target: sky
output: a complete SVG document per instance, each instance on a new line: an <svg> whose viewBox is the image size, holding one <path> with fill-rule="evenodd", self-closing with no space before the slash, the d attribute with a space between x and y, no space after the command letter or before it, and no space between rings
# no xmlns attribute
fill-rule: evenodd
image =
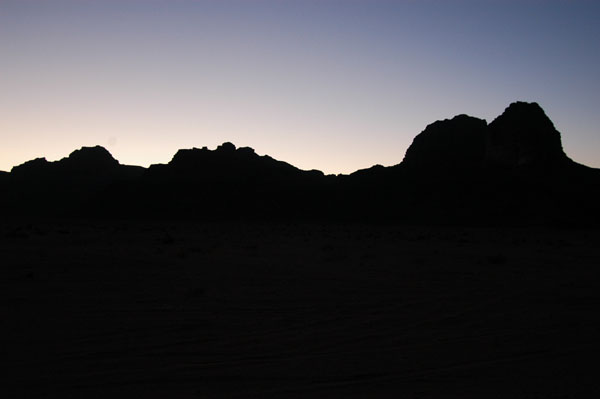
<svg viewBox="0 0 600 399"><path fill-rule="evenodd" d="M348 173L377 164L392 165L401 162L414 137L430 123L464 113L492 121L513 101L537 101L561 133L565 151L574 161L600 168L600 1L553 0L204 0L0 0L0 170L8 171L14 166L38 157L56 160L83 146L103 145L123 164L146 165L169 162L178 149L207 146L213 148L226 141L255 150L304 169L318 169L328 173Z"/></svg>

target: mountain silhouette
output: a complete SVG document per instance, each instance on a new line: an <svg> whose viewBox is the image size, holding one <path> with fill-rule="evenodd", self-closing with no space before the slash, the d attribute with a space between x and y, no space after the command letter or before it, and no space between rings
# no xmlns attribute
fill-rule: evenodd
<svg viewBox="0 0 600 399"><path fill-rule="evenodd" d="M260 218L272 216L285 217L286 215L297 216L301 213L308 215L315 207L313 202L316 193L327 179L321 171L303 171L287 163L276 160L268 156L260 156L248 147L236 148L232 143L224 143L215 150L193 148L185 150L179 150L168 164L151 165L145 172L141 179L124 187L112 188L108 191L111 196L127 192L126 197L133 199L128 211L133 214L154 214L207 219L235 219ZM143 193L143 201L136 200Z"/></svg>
<svg viewBox="0 0 600 399"><path fill-rule="evenodd" d="M170 162L165 165L151 165L147 172L147 178L204 182L241 182L256 181L284 184L291 179L311 176L316 177L322 177L323 173L319 171L303 171L287 163L276 160L268 156L258 156L252 148L244 147L237 149L232 143L226 142L212 152L205 147L201 149L196 148L178 151Z"/></svg>
<svg viewBox="0 0 600 399"><path fill-rule="evenodd" d="M406 154L402 163L405 167L416 171L423 170L437 170L441 172L454 171L462 171L466 172L481 168L484 161L487 125L486 121L465 115L459 115L450 120L438 121L430 125L414 139Z"/></svg>
<svg viewBox="0 0 600 399"><path fill-rule="evenodd" d="M44 158L38 158L12 168L7 183L5 203L18 214L42 216L62 216L69 215L94 216L96 210L87 205L106 190L109 186L141 177L145 170L143 167L126 165L122 165L104 148L100 146L82 148L73 152L67 157L55 162L49 162Z"/></svg>
<svg viewBox="0 0 600 399"><path fill-rule="evenodd" d="M487 164L509 167L536 167L547 168L565 164L569 161L562 148L560 133L556 129L541 107L536 103L517 102L512 104L498 117L489 126L487 137L485 160Z"/></svg>
<svg viewBox="0 0 600 399"><path fill-rule="evenodd" d="M525 169L538 167L545 172L548 168L565 167L572 162L563 151L560 134L540 106L536 103L514 102L503 113L488 125L486 121L465 115L456 116L450 120L438 121L430 125L416 137L406 153L403 163L406 167L417 170L436 169L441 172L446 171L461 171L466 172L488 167L496 167L508 169L521 168Z"/></svg>
<svg viewBox="0 0 600 399"><path fill-rule="evenodd" d="M105 149L99 146L82 148L53 163L41 157L14 167L10 173L0 174L0 183L7 194L2 204L14 217L35 216L174 218L222 220L235 219L322 219L391 221L412 223L459 224L562 224L598 224L600 219L596 204L600 198L600 171L575 163L563 152L560 134L537 103L514 102L489 125L485 120L463 115L430 124L413 141L400 164L389 167L378 165L346 175L325 175L317 170L306 171L265 155L260 156L250 147L237 148L231 143L225 143L214 150L196 148L179 150L169 163L152 165L148 168L122 165Z"/></svg>
<svg viewBox="0 0 600 399"><path fill-rule="evenodd" d="M30 181L42 179L49 179L53 181L71 181L76 180L80 183L93 182L104 180L108 181L114 179L140 177L145 168L134 166L122 165L104 148L100 146L94 147L85 147L74 151L67 157L55 162L49 162L44 158L38 158L18 166L13 167L11 171L11 176L20 181Z"/></svg>

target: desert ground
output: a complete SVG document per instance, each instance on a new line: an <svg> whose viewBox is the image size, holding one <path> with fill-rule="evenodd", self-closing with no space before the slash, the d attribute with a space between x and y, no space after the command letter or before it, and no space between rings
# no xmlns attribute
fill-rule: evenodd
<svg viewBox="0 0 600 399"><path fill-rule="evenodd" d="M538 228L459 228L327 223L236 223L93 221L9 223L0 224L2 334L3 398L96 398L119 397L162 398L317 398L587 398L600 396L600 231Z"/></svg>

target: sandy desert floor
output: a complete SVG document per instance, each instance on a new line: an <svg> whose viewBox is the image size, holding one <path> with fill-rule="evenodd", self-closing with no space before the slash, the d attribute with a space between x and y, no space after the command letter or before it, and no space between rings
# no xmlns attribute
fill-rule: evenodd
<svg viewBox="0 0 600 399"><path fill-rule="evenodd" d="M6 398L105 398L109 397L194 398L326 397L331 398L584 398L600 396L600 231L585 230L398 227L343 224L293 224L92 222L0 224L2 336L3 389Z"/></svg>

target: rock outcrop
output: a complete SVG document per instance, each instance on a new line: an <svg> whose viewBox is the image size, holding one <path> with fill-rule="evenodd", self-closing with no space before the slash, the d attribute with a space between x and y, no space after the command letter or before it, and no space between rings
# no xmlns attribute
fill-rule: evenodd
<svg viewBox="0 0 600 399"><path fill-rule="evenodd" d="M439 121L429 125L423 132L416 136L406 153L403 164L407 168L419 171L426 170L461 172L488 167L510 169L554 169L572 163L563 151L560 134L540 106L536 103L514 102L506 110L489 125L483 120L463 115L457 116L449 120Z"/></svg>
<svg viewBox="0 0 600 399"><path fill-rule="evenodd" d="M73 151L68 157L59 161L59 165L67 168L69 167L88 170L105 170L118 167L121 164L112 156L108 150L100 146L95 146L93 147L82 147L81 149Z"/></svg>
<svg viewBox="0 0 600 399"><path fill-rule="evenodd" d="M563 151L560 134L556 129L541 107L536 103L514 102L506 110L489 125L486 146L485 160L487 165L514 168L525 167L541 168L554 167L565 163L569 160Z"/></svg>
<svg viewBox="0 0 600 399"><path fill-rule="evenodd" d="M441 172L448 171L456 172L477 169L482 167L485 150L485 141L487 125L486 121L465 115L459 115L449 120L437 121L427 126L425 130L415 137L404 158L403 165L408 168L416 170L436 170Z"/></svg>

